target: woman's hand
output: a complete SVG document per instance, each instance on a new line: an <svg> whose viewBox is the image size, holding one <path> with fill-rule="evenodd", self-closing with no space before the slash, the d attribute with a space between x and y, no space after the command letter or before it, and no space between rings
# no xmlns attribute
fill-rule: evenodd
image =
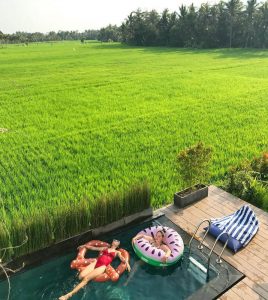
<svg viewBox="0 0 268 300"><path fill-rule="evenodd" d="M120 252L121 251L117 251L118 256L121 261L125 264L126 264L127 269L130 273L131 269L131 268L129 264L128 259L125 259Z"/></svg>
<svg viewBox="0 0 268 300"><path fill-rule="evenodd" d="M77 247L77 250L81 250L80 249L85 247L85 245L81 245Z"/></svg>
<svg viewBox="0 0 268 300"><path fill-rule="evenodd" d="M145 237L143 236L145 235L140 234L138 235L136 235L136 236L132 238L132 244L137 240Z"/></svg>
<svg viewBox="0 0 268 300"><path fill-rule="evenodd" d="M72 295L73 294L69 293L65 295L60 297L59 300L66 300L72 297Z"/></svg>
<svg viewBox="0 0 268 300"><path fill-rule="evenodd" d="M167 258L166 254L161 260L163 263L167 263L168 256Z"/></svg>
<svg viewBox="0 0 268 300"><path fill-rule="evenodd" d="M161 248L165 253L165 256L161 259L163 263L167 263L167 261L171 254L171 251L169 247L165 245L162 245Z"/></svg>
<svg viewBox="0 0 268 300"><path fill-rule="evenodd" d="M131 270L131 268L128 262L126 262L128 272L132 271Z"/></svg>

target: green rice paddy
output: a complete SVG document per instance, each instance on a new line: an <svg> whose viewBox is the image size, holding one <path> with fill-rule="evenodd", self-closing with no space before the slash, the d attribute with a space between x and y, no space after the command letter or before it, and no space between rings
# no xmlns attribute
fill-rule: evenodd
<svg viewBox="0 0 268 300"><path fill-rule="evenodd" d="M53 210L62 205L71 207L86 196L93 200L105 194L123 190L132 184L146 179L151 185L153 206L158 207L171 201L174 193L183 186L177 179L175 160L177 152L201 140L214 148L211 182L220 180L229 166L260 153L268 148L268 51L240 49L199 50L129 47L118 44L64 42L32 44L28 46L10 45L0 48L0 129L0 178L0 194L6 217L40 211Z"/></svg>

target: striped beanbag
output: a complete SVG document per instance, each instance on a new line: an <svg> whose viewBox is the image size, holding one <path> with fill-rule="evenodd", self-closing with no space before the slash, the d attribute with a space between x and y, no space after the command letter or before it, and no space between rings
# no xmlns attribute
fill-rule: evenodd
<svg viewBox="0 0 268 300"><path fill-rule="evenodd" d="M254 212L248 205L244 205L237 211L231 215L216 219L212 219L211 225L209 231L210 234L216 237L223 232L227 232L230 236L227 245L232 251L236 252L247 245L257 232L259 228L259 222ZM222 235L219 240L225 243L227 239L227 235Z"/></svg>

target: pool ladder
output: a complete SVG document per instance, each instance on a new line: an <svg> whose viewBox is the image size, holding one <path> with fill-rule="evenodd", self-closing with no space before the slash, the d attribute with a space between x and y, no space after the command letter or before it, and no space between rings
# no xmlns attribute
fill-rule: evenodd
<svg viewBox="0 0 268 300"><path fill-rule="evenodd" d="M192 242L196 234L200 227L203 223L208 223L208 225L205 233L198 245L197 247L201 252L204 247L204 245L203 247L204 241L209 231L211 224L211 220L209 219L204 219L196 228L190 240L188 245L189 249L189 257L190 259L191 252ZM226 232L222 232L216 239L207 257L208 261L207 262L207 273L209 273L210 264L211 258L212 253L217 243L221 236L225 235L223 234L227 235L227 239L221 251L216 260L216 263L220 264L222 263L222 259L221 258L224 251L226 247L229 240L229 234Z"/></svg>

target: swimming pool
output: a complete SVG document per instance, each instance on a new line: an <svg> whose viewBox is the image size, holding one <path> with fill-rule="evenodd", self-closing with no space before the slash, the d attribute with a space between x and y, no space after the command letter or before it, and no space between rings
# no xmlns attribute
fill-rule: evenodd
<svg viewBox="0 0 268 300"><path fill-rule="evenodd" d="M178 231L187 245L190 236L164 216L162 216L157 219L148 221L138 225L132 226L99 238L108 242L113 238L121 240L121 246L130 252L132 272L130 274L124 273L116 283L111 282L101 283L90 283L82 290L70 299L76 300L81 299L110 300L159 299L212 299L216 298L230 287L243 278L243 274L238 271L226 262L221 265L215 263L216 255L213 254L211 261L211 267L208 280L205 273L194 265L190 263L187 257L187 247L183 258L175 266L164 268L159 268L153 267L140 261L133 251L131 244L131 238L142 229L149 226L160 224L171 227ZM70 291L79 281L75 275L77 273L69 268L70 262L77 255L76 251L51 260L38 266L17 274L11 277L11 300L17 299L22 300L40 299L53 300ZM197 242L194 241L192 255L197 261L206 266L203 255L199 250L195 250ZM3 280L0 284L0 299L6 299L7 291L7 282ZM89 250L88 257L94 257L95 252Z"/></svg>

